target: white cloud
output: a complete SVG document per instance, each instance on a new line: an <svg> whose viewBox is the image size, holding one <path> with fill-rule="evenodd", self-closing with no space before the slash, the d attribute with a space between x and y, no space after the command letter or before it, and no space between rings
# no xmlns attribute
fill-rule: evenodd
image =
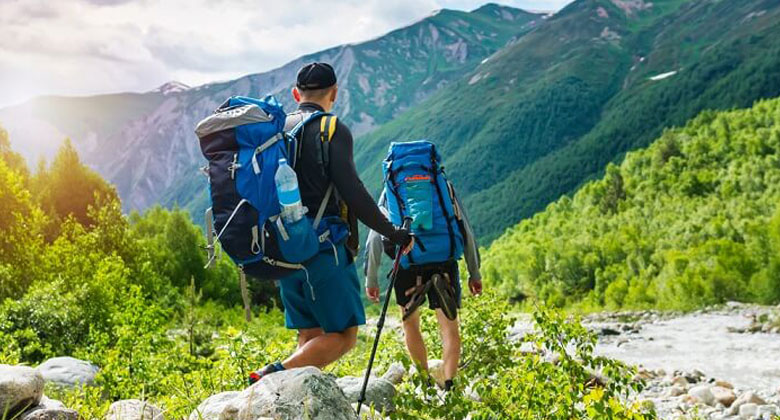
<svg viewBox="0 0 780 420"><path fill-rule="evenodd" d="M180 80L189 84L200 84L271 69L299 56L343 43L359 42L411 23L442 7L470 10L485 2L477 0L343 0L339 1L307 0L295 1L239 0L0 0L0 107L42 94L89 94L120 91L146 91L168 80ZM513 0L506 4L533 9L557 9L569 0Z"/></svg>

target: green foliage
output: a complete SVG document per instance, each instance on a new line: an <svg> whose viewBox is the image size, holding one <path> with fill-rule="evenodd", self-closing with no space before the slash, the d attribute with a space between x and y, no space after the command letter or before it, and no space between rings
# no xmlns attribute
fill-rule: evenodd
<svg viewBox="0 0 780 420"><path fill-rule="evenodd" d="M780 183L780 100L758 102L752 109L722 113L706 112L681 129L667 131L648 149L628 154L620 167L609 166L603 179L585 184L573 198L563 197L543 212L511 229L483 255L487 281L508 295L535 295L551 304L559 306L581 301L584 307L652 307L686 309L732 300L772 303L780 300L778 257L780 253Z"/></svg>
<svg viewBox="0 0 780 420"><path fill-rule="evenodd" d="M439 394L435 388L428 385L431 380L424 372L412 377L400 387L395 417L403 419L439 419L464 418L470 414L473 419L509 418L514 419L639 419L654 418L653 413L646 413L638 404L629 402L643 384L633 381L634 371L618 362L593 355L596 337L585 329L576 319L569 319L561 313L538 308L533 315L536 332L524 338L522 342L513 342L508 336L508 328L516 321L509 314L506 304L489 295L476 299L468 299L461 317L462 327L463 351L467 357L450 393ZM434 341L439 332L432 322L424 322L424 334L427 342ZM523 342L535 350L520 352ZM595 379L594 372L599 372L599 383ZM441 346L436 342L432 347Z"/></svg>

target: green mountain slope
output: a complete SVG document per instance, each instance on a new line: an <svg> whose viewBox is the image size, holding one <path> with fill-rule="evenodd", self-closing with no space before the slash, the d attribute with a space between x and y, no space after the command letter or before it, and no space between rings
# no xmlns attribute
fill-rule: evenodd
<svg viewBox="0 0 780 420"><path fill-rule="evenodd" d="M731 300L743 300L776 303L780 298L780 99L758 102L752 109L718 113L707 110L683 128L667 131L647 149L629 153L620 167L610 164L603 179L587 183L571 198L565 196L540 213L510 229L482 255L487 282L511 296L533 295L560 305L584 299L586 306L688 308Z"/></svg>
<svg viewBox="0 0 780 420"><path fill-rule="evenodd" d="M534 31L488 59L470 75L376 131L364 137L356 152L359 166L372 186L379 190L380 162L390 141L424 137L438 142L446 158L448 172L464 196L479 236L488 241L497 237L504 229L542 209L545 205L597 175L608 162L619 160L626 151L647 145L664 127L682 123L704 109L746 106L756 99L780 95L780 47L774 40L780 33L780 5L776 1L756 0L744 1L674 0L625 2L604 0L577 0Z"/></svg>

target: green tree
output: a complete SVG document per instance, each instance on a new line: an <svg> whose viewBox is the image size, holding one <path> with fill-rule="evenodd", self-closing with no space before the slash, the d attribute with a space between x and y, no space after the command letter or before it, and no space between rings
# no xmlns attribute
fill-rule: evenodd
<svg viewBox="0 0 780 420"><path fill-rule="evenodd" d="M43 208L53 220L63 220L72 215L81 225L90 226L95 222L88 216L88 208L95 205L101 199L118 199L115 189L97 174L82 163L70 140L66 139L58 151L48 171L38 171L32 184L37 188L34 192Z"/></svg>
<svg viewBox="0 0 780 420"><path fill-rule="evenodd" d="M0 159L0 301L8 297L15 298L19 297L35 279L39 272L39 261L43 243L42 227L46 220L45 215L35 204L29 192L24 185L23 175L9 167L4 159Z"/></svg>

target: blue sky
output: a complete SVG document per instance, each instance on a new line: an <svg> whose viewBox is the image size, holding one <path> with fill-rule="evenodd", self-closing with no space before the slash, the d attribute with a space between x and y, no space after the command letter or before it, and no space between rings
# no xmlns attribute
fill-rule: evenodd
<svg viewBox="0 0 780 420"><path fill-rule="evenodd" d="M193 85L234 78L246 74L272 69L298 56L336 45L369 39L418 20L441 8L471 10L486 2L475 0L304 0L294 1L238 0L0 0L0 107L23 101L37 95L48 94L81 95L122 91L147 91L169 80L177 80ZM534 10L558 10L569 0L506 0L498 3Z"/></svg>

